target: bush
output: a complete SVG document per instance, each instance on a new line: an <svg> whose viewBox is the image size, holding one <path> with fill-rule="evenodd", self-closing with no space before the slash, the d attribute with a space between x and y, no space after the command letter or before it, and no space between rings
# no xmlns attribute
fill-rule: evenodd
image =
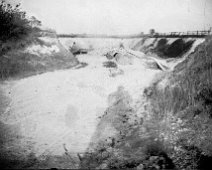
<svg viewBox="0 0 212 170"><path fill-rule="evenodd" d="M32 16L31 20L26 18L26 13L22 11L19 9L20 5L20 4L13 6L11 4L4 2L6 1L1 1L0 4L0 21L1 25L0 30L0 56L4 55L5 54L12 49L16 49L24 47L32 41L33 41L40 29L35 26L40 25L40 21L36 20L36 18Z"/></svg>
<svg viewBox="0 0 212 170"><path fill-rule="evenodd" d="M28 65L29 57L27 54L20 53L20 55L18 50L22 49L29 45L33 42L35 42L39 43L38 38L38 37L40 33L40 29L37 27L41 25L41 22L36 19L35 17L31 17L30 19L27 18L25 12L20 10L20 4L13 6L5 1L4 0L0 0L0 24L1 22L0 31L0 79L3 79L7 77L12 76L18 73L28 69L30 66ZM29 55L33 58L35 56ZM32 70L31 67L30 70Z"/></svg>

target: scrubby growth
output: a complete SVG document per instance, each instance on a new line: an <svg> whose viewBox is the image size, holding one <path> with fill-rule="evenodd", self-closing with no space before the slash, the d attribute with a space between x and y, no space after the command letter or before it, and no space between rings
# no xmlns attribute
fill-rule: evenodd
<svg viewBox="0 0 212 170"><path fill-rule="evenodd" d="M24 63L21 61L24 61L27 56L22 55L18 56L14 55L16 54L15 50L23 49L24 48L33 42L37 41L38 39L37 38L39 34L40 29L36 26L40 26L40 21L39 21L34 17L30 18L32 19L27 19L26 14L26 13L20 10L20 4L15 5L15 6L8 3L4 1L0 1L0 21L1 25L0 30L0 77L2 78L7 77L10 75L12 75L18 71L22 67ZM12 51L12 54L9 53Z"/></svg>
<svg viewBox="0 0 212 170"><path fill-rule="evenodd" d="M0 6L0 21L1 25L0 30L0 79L5 79L9 77L24 77L42 73L48 71L52 71L58 69L66 69L72 67L78 63L71 53L64 48L60 43L57 38L56 32L52 30L41 30L40 28L41 22L34 17L27 18L26 13L20 9L20 4L16 5L16 6L9 4L5 1L1 1Z"/></svg>
<svg viewBox="0 0 212 170"><path fill-rule="evenodd" d="M1 55L5 54L12 49L17 49L23 47L27 45L32 41L36 39L33 39L36 37L39 32L39 28L35 26L41 25L40 24L40 20L39 22L35 17L30 18L32 19L27 19L26 14L26 13L20 10L20 4L13 6L11 4L4 2L6 1L1 1L0 4L0 21L1 25L0 30L0 45L1 43L0 50L0 55Z"/></svg>
<svg viewBox="0 0 212 170"><path fill-rule="evenodd" d="M173 169L174 165L172 161L168 155L168 149L162 141L158 140L158 134L155 130L155 123L146 120L145 116L148 116L144 113L141 114L143 117L137 115L138 110L132 107L131 104L132 99L131 98L127 91L125 91L121 86L115 93L110 95L108 99L110 107L106 110L104 115L102 116L96 132L93 138L95 143L91 143L90 148L92 151L84 155L84 156L81 160L81 168L85 168L92 169L96 168L99 169L127 169L131 168L133 169L137 168L142 169Z"/></svg>
<svg viewBox="0 0 212 170"><path fill-rule="evenodd" d="M212 116L211 117L212 109L212 44L212 37L206 39L206 42L201 45L196 49L195 53L191 55L182 63L177 66L173 72L167 77L168 82L164 88L159 88L163 85L161 80L152 87L152 94L150 98L151 104L151 110L155 115L159 115L161 117L160 128L162 132L160 137L166 141L167 145L173 148L173 152L171 155L172 159L179 169L211 169L212 167Z"/></svg>

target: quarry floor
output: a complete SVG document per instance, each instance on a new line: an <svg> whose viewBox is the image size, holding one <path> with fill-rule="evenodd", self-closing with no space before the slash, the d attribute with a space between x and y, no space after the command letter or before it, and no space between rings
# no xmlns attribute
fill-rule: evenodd
<svg viewBox="0 0 212 170"><path fill-rule="evenodd" d="M49 155L62 155L67 151L71 154L81 153L85 152L88 147L97 125L99 121L98 117L102 115L108 106L108 95L115 91L121 86L128 91L134 101L142 96L142 89L149 86L155 75L162 71L153 69L147 68L145 64L145 55L143 54L144 61L135 58L132 65L118 65L118 69L122 70L122 74L111 76L112 72L117 71L117 69L103 67L103 62L107 61L106 57L102 55L87 54L77 56L80 62L86 62L88 65L84 67L77 67L67 70L56 71L34 76L19 80L12 80L3 82L0 86L3 95L0 102L2 110L0 115L1 129L2 150L6 152L13 152L12 155L28 155L32 153L37 157Z"/></svg>

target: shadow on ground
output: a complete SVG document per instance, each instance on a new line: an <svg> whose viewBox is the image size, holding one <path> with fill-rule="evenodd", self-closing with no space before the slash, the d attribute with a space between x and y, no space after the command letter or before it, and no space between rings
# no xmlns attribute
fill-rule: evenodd
<svg viewBox="0 0 212 170"><path fill-rule="evenodd" d="M150 169L148 168L157 169L173 169L174 165L172 161L169 157L167 153L167 149L162 142L157 139L157 132L155 129L153 122L148 121L147 113L137 114L138 110L131 106L132 101L131 97L128 93L123 87L119 87L116 92L115 92L108 97L108 104L109 106L102 117L100 117L100 121L96 129L96 131L87 150L88 153L84 154L80 159L80 168L87 169L122 169L131 168L133 169L139 167L145 169Z"/></svg>

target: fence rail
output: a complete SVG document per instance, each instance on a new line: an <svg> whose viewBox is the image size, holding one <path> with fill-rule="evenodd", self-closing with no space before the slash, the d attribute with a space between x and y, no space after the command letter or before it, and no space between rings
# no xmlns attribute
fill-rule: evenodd
<svg viewBox="0 0 212 170"><path fill-rule="evenodd" d="M178 32L160 33L154 32L156 33L148 34L143 34L125 35L105 35L87 34L57 34L58 37L65 38L142 38L146 37L155 38L203 38L209 35L212 35L212 29L208 29L210 30L196 31Z"/></svg>
<svg viewBox="0 0 212 170"><path fill-rule="evenodd" d="M210 30L198 31L192 31L182 32L178 32L162 33L155 33L151 35L152 34L147 35L150 37L154 37L158 38L162 37L173 38L179 38L177 37L184 38L190 38L188 37L195 38L201 38L205 37L209 35L211 35L212 32L211 29Z"/></svg>

